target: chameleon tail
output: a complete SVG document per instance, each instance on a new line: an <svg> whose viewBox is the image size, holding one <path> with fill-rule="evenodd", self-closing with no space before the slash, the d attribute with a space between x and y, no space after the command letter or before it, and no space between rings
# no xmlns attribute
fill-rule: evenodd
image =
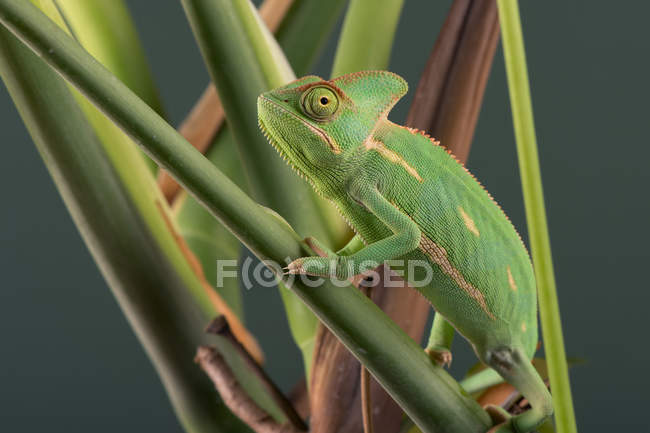
<svg viewBox="0 0 650 433"><path fill-rule="evenodd" d="M504 379L516 388L530 403L531 409L519 415L513 417L506 423L495 428L495 433L504 433L508 432L527 433L536 429L547 418L553 414L552 398L545 384L522 349L504 347L488 353L488 364L502 375Z"/></svg>

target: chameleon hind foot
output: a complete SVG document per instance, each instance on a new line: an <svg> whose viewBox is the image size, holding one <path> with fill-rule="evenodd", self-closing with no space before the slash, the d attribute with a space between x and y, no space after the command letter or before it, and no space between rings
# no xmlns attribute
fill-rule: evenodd
<svg viewBox="0 0 650 433"><path fill-rule="evenodd" d="M434 318L429 338L425 352L433 362L442 367L450 367L452 362L451 345L453 341L455 331L453 327L440 313L436 312Z"/></svg>

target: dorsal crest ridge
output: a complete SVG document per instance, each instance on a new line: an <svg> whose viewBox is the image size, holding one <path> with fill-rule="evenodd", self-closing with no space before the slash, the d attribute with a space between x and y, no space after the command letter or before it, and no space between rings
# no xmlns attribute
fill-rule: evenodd
<svg viewBox="0 0 650 433"><path fill-rule="evenodd" d="M497 201L496 201L492 195L476 177L469 171L464 163L458 159L458 157L447 147L441 144L440 141L431 136L425 131L416 128L399 125L397 125L407 130L414 135L420 135L428 139L433 145L442 149L461 166L465 171L468 174L473 178L490 199L497 207L505 217L507 221L511 224L524 248L528 253L528 250L521 236L508 216Z"/></svg>

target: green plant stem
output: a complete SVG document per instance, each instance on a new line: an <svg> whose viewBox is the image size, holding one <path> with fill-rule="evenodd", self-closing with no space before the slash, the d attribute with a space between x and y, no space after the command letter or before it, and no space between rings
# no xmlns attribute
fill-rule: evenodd
<svg viewBox="0 0 650 433"><path fill-rule="evenodd" d="M523 39L517 0L498 0L499 15L502 31L502 37L519 162L532 256L537 280L540 314L551 386L553 393L557 431L561 433L572 433L577 431L574 412L557 295L545 209L539 161Z"/></svg>
<svg viewBox="0 0 650 433"><path fill-rule="evenodd" d="M304 247L289 225L257 205L144 103L33 6L21 0L0 0L0 21L86 96L128 134L146 149L157 162L167 169L260 258L283 262L285 258L296 258L305 254ZM424 432L477 433L486 431L491 424L489 417L473 400L463 395L459 385L442 369L434 367L421 348L361 293L348 287L337 287L328 282L318 287L308 287L298 280L285 281L292 289L368 369Z"/></svg>

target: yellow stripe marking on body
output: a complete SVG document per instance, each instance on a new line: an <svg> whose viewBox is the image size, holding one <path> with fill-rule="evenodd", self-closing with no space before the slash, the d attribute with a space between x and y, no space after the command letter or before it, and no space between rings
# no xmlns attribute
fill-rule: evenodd
<svg viewBox="0 0 650 433"><path fill-rule="evenodd" d="M440 266L444 273L454 280L456 284L460 287L472 298L477 301L481 308L493 321L497 318L490 312L483 294L475 287L466 280L459 270L455 268L449 260L447 253L444 247L437 244L422 233L420 244L420 248L426 255L430 257L433 262Z"/></svg>
<svg viewBox="0 0 650 433"><path fill-rule="evenodd" d="M507 266L507 272L508 280L510 287L513 291L517 291L518 289L514 280L513 276L511 272L510 266Z"/></svg>
<svg viewBox="0 0 650 433"><path fill-rule="evenodd" d="M522 332L526 332L527 330L527 326L525 322L522 322L521 327Z"/></svg>
<svg viewBox="0 0 650 433"><path fill-rule="evenodd" d="M369 136L364 143L365 148L368 150L373 150L378 152L384 158L393 163L401 165L407 172L419 182L423 182L422 178L414 167L413 167L400 155L394 151L386 147L385 144Z"/></svg>
<svg viewBox="0 0 650 433"><path fill-rule="evenodd" d="M478 237L480 236L480 233L476 226L474 221L464 210L461 206L457 206L465 225L469 231Z"/></svg>

